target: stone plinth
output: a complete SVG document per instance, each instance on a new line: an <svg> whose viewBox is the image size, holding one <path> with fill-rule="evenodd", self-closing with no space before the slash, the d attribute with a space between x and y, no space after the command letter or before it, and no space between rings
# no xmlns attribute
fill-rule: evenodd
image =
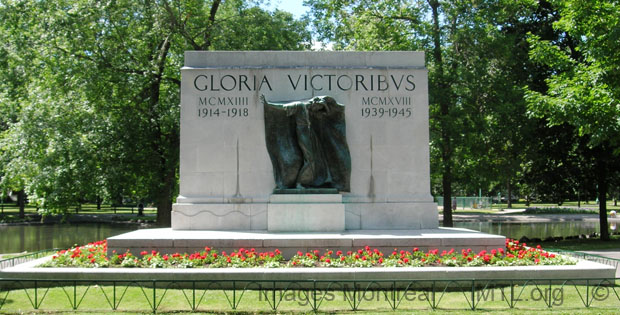
<svg viewBox="0 0 620 315"><path fill-rule="evenodd" d="M258 251L272 251L278 248L286 258L291 257L299 251L324 250L328 249L345 251L356 250L369 246L390 254L396 248L410 250L415 247L425 251L431 249L449 250L453 248L457 250L470 248L475 251L505 248L505 237L483 233L466 229L454 228L445 228L418 230L349 230L342 232L307 232L303 233L283 232L277 233L262 231L183 231L164 228L139 230L108 238L108 252L115 250L120 253L129 250L133 253L138 253L144 250L157 250L163 253L178 253L201 251L207 246L229 252L242 248L254 248Z"/></svg>
<svg viewBox="0 0 620 315"><path fill-rule="evenodd" d="M267 231L272 232L341 232L345 230L345 206L342 202L342 196L339 194L275 194L270 197L270 202L267 207Z"/></svg>

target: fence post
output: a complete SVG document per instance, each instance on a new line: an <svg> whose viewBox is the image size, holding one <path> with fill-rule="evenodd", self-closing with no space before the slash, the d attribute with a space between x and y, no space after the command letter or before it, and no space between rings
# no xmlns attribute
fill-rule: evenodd
<svg viewBox="0 0 620 315"><path fill-rule="evenodd" d="M437 281L433 280L432 289L432 309L434 310L436 309L435 298L436 282Z"/></svg>
<svg viewBox="0 0 620 315"><path fill-rule="evenodd" d="M472 301L471 308L473 310L475 310L476 306L475 295L475 280L472 280L472 284L471 289L472 287L471 296Z"/></svg>
<svg viewBox="0 0 620 315"><path fill-rule="evenodd" d="M156 313L157 308L156 301L156 280L153 280L153 313Z"/></svg>
<svg viewBox="0 0 620 315"><path fill-rule="evenodd" d="M237 282L233 281L233 310L236 310L236 283Z"/></svg>
<svg viewBox="0 0 620 315"><path fill-rule="evenodd" d="M196 311L195 293L196 286L194 285L196 284L195 281L192 281L192 311Z"/></svg>
<svg viewBox="0 0 620 315"><path fill-rule="evenodd" d="M74 288L73 289L73 298L74 296L73 303L73 309L76 310L77 310L77 281L73 281Z"/></svg>
<svg viewBox="0 0 620 315"><path fill-rule="evenodd" d="M511 281L510 287L511 289L511 295L510 293L511 298L510 303L510 307L511 309L514 308L514 287L512 279Z"/></svg>
<svg viewBox="0 0 620 315"><path fill-rule="evenodd" d="M116 298L116 281L113 281L113 310L116 310L117 309Z"/></svg>
<svg viewBox="0 0 620 315"><path fill-rule="evenodd" d="M34 291L35 299L34 308L35 310L38 309L38 301L37 290L38 292L37 286L38 288L37 283L38 283L36 279L34 282Z"/></svg>

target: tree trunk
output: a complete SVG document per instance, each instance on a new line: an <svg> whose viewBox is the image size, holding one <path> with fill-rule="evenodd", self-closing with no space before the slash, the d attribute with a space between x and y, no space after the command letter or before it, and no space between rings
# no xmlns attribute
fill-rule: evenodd
<svg viewBox="0 0 620 315"><path fill-rule="evenodd" d="M450 88L446 82L441 47L441 29L439 23L440 19L439 14L439 9L440 3L436 0L427 0L431 8L433 23L432 29L433 45L433 56L436 68L436 82L435 97L440 109L440 117L439 117L441 132L441 142L440 144L442 160L442 178L443 200L443 226L448 227L453 227L451 200L452 202L452 192L451 188L452 178L451 167L452 149L451 151L450 123L449 119L450 107L448 96L446 94Z"/></svg>
<svg viewBox="0 0 620 315"><path fill-rule="evenodd" d="M24 190L23 189L17 192L18 198L17 202L19 209L19 218L25 218L25 209L26 195Z"/></svg>
<svg viewBox="0 0 620 315"><path fill-rule="evenodd" d="M529 193L526 197L526 207L529 207L530 205L530 197Z"/></svg>
<svg viewBox="0 0 620 315"><path fill-rule="evenodd" d="M453 227L452 209L452 205L451 182L451 177L444 174L442 179L443 193L443 227ZM444 169L445 171L445 166Z"/></svg>
<svg viewBox="0 0 620 315"><path fill-rule="evenodd" d="M157 199L157 225L164 227L167 227L171 226L171 222L172 200L173 196L176 177L176 168L170 168L167 172L165 177L163 180L163 184L158 194Z"/></svg>
<svg viewBox="0 0 620 315"><path fill-rule="evenodd" d="M511 199L512 193L511 189L511 184L510 177L507 181L507 208L512 208L512 203Z"/></svg>
<svg viewBox="0 0 620 315"><path fill-rule="evenodd" d="M157 205L157 225L161 227L171 227L171 216L172 204L171 200L172 196L162 193L158 198Z"/></svg>
<svg viewBox="0 0 620 315"><path fill-rule="evenodd" d="M608 228L607 210L606 203L606 198L608 186L606 164L605 157L599 157L597 163L597 174L598 190L599 208L600 230L600 236L601 240L610 240Z"/></svg>
<svg viewBox="0 0 620 315"><path fill-rule="evenodd" d="M97 210L101 210L102 198L99 196L97 196L96 200L97 206Z"/></svg>

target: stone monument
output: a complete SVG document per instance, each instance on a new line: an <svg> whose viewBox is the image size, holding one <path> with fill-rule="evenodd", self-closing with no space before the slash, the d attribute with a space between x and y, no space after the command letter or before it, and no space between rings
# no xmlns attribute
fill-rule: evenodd
<svg viewBox="0 0 620 315"><path fill-rule="evenodd" d="M300 250L325 248L348 250L368 245L387 250L397 247L490 249L504 246L505 238L467 230L438 228L438 211L430 192L428 76L423 52L212 51L187 51L181 74L180 194L173 206L171 229L143 230L108 239L108 249L125 250L156 249L175 252L198 250L206 245L228 250L240 247L279 248L284 253Z"/></svg>
<svg viewBox="0 0 620 315"><path fill-rule="evenodd" d="M275 223L269 205L275 202L289 204L305 203L314 218L325 224L340 220L339 214L326 209L322 214L317 205L326 203L343 205L343 226L327 228L306 228L301 230L419 229L438 228L437 209L430 192L427 71L424 66L424 54L420 52L196 52L186 52L185 66L182 70L181 107L181 143L180 194L172 212L172 229L179 230L271 230L269 222ZM265 114L278 110L273 104L289 104L288 112L297 111L300 120L307 108L302 104L305 100L310 107L314 97L326 95L333 103L331 116L340 112L346 121L346 141L332 147L320 138L327 154L346 156L334 159L342 165L350 164L350 182L338 185L339 194L319 194L315 196L277 196L273 188L291 188L297 174L287 175L273 165L279 165L269 153L269 144L265 141L275 133L290 132L292 119L285 115L266 120ZM308 222L293 221L310 219L308 215L293 217L294 213L282 213L282 220L291 225L307 226ZM283 152L292 164L299 163L300 155L293 152ZM337 172L331 176L348 177Z"/></svg>

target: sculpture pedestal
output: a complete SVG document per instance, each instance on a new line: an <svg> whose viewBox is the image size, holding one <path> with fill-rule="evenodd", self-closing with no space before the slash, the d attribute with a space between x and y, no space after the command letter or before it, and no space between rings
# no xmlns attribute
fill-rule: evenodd
<svg viewBox="0 0 620 315"><path fill-rule="evenodd" d="M267 230L270 232L341 232L345 230L345 207L342 201L342 195L338 194L274 194L270 198L267 208Z"/></svg>

